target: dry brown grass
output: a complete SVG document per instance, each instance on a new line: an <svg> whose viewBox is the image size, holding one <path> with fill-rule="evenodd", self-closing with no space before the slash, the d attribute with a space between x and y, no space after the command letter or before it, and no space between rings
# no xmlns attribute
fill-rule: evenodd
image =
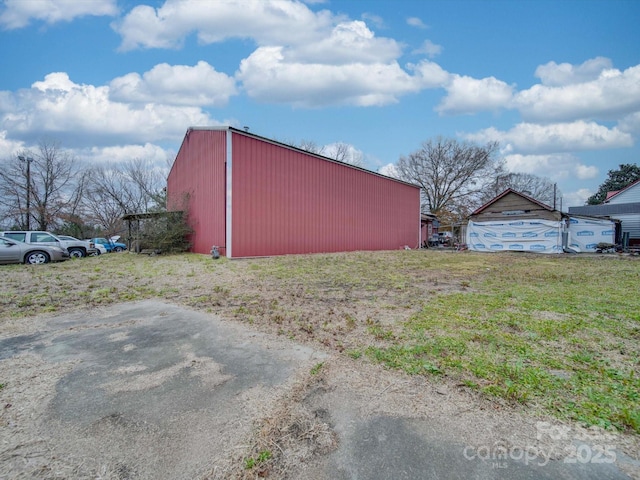
<svg viewBox="0 0 640 480"><path fill-rule="evenodd" d="M28 316L104 306L125 301L158 298L242 321L298 341L310 341L341 352L361 345L363 337L383 346L398 333L402 322L421 308L433 295L466 289L467 272L478 259L471 259L470 265L460 264L452 252L433 252L430 262L424 263L424 252L395 252L372 252L281 257L240 260L213 259L204 255L145 256L127 253L105 255L41 266L4 266L5 279L0 298L0 317L9 322Z"/></svg>

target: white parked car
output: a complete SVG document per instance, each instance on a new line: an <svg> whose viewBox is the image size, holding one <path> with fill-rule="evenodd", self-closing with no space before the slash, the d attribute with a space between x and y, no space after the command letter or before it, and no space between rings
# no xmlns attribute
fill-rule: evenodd
<svg viewBox="0 0 640 480"><path fill-rule="evenodd" d="M66 235L57 235L57 238L66 243L68 249L71 257L93 256L99 254L95 246L92 242L85 240L80 240L74 237ZM73 248L68 245L73 245L77 246L79 244L84 244L84 255L82 255L82 248Z"/></svg>
<svg viewBox="0 0 640 480"><path fill-rule="evenodd" d="M95 243L95 247L97 251L96 254L97 255L105 254L109 252L108 251L104 245L97 243Z"/></svg>

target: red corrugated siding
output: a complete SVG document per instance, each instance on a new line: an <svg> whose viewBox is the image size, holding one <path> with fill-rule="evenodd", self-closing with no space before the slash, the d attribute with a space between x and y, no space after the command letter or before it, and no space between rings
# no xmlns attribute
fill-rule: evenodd
<svg viewBox="0 0 640 480"><path fill-rule="evenodd" d="M185 137L167 180L167 194L170 209L184 209L183 198L185 194L189 194L189 221L194 230L192 237L192 251L199 253L209 253L213 245L221 246L221 254L225 255L225 217L226 207L225 198L226 176L226 130L190 130Z"/></svg>
<svg viewBox="0 0 640 480"><path fill-rule="evenodd" d="M277 255L299 253L397 249L405 245L415 248L419 241L420 219L419 215L420 201L418 188L254 138L232 132L232 257Z"/></svg>

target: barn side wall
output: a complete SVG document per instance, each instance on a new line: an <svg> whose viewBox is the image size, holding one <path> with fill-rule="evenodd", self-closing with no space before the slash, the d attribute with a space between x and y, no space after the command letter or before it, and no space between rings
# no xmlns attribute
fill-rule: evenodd
<svg viewBox="0 0 640 480"><path fill-rule="evenodd" d="M219 246L221 255L226 253L225 236L225 210L226 174L225 170L227 130L189 130L184 139L168 178L167 183L168 206L170 210L187 210L188 220L194 231L191 237L192 251L198 253L209 253L213 245Z"/></svg>
<svg viewBox="0 0 640 480"><path fill-rule="evenodd" d="M309 154L232 132L232 257L269 256L273 255L368 250L398 249L406 245L413 248L418 247L420 230L420 200L418 188Z"/></svg>

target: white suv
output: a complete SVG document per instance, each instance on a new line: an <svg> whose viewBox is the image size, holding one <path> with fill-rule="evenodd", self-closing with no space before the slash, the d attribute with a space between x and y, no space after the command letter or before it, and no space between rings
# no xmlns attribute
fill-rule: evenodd
<svg viewBox="0 0 640 480"><path fill-rule="evenodd" d="M90 242L76 239L72 240L64 240L49 232L43 231L5 231L0 233L2 236L26 243L61 247L68 250L69 256L73 258L79 258L91 255L95 255L97 251L94 244Z"/></svg>

